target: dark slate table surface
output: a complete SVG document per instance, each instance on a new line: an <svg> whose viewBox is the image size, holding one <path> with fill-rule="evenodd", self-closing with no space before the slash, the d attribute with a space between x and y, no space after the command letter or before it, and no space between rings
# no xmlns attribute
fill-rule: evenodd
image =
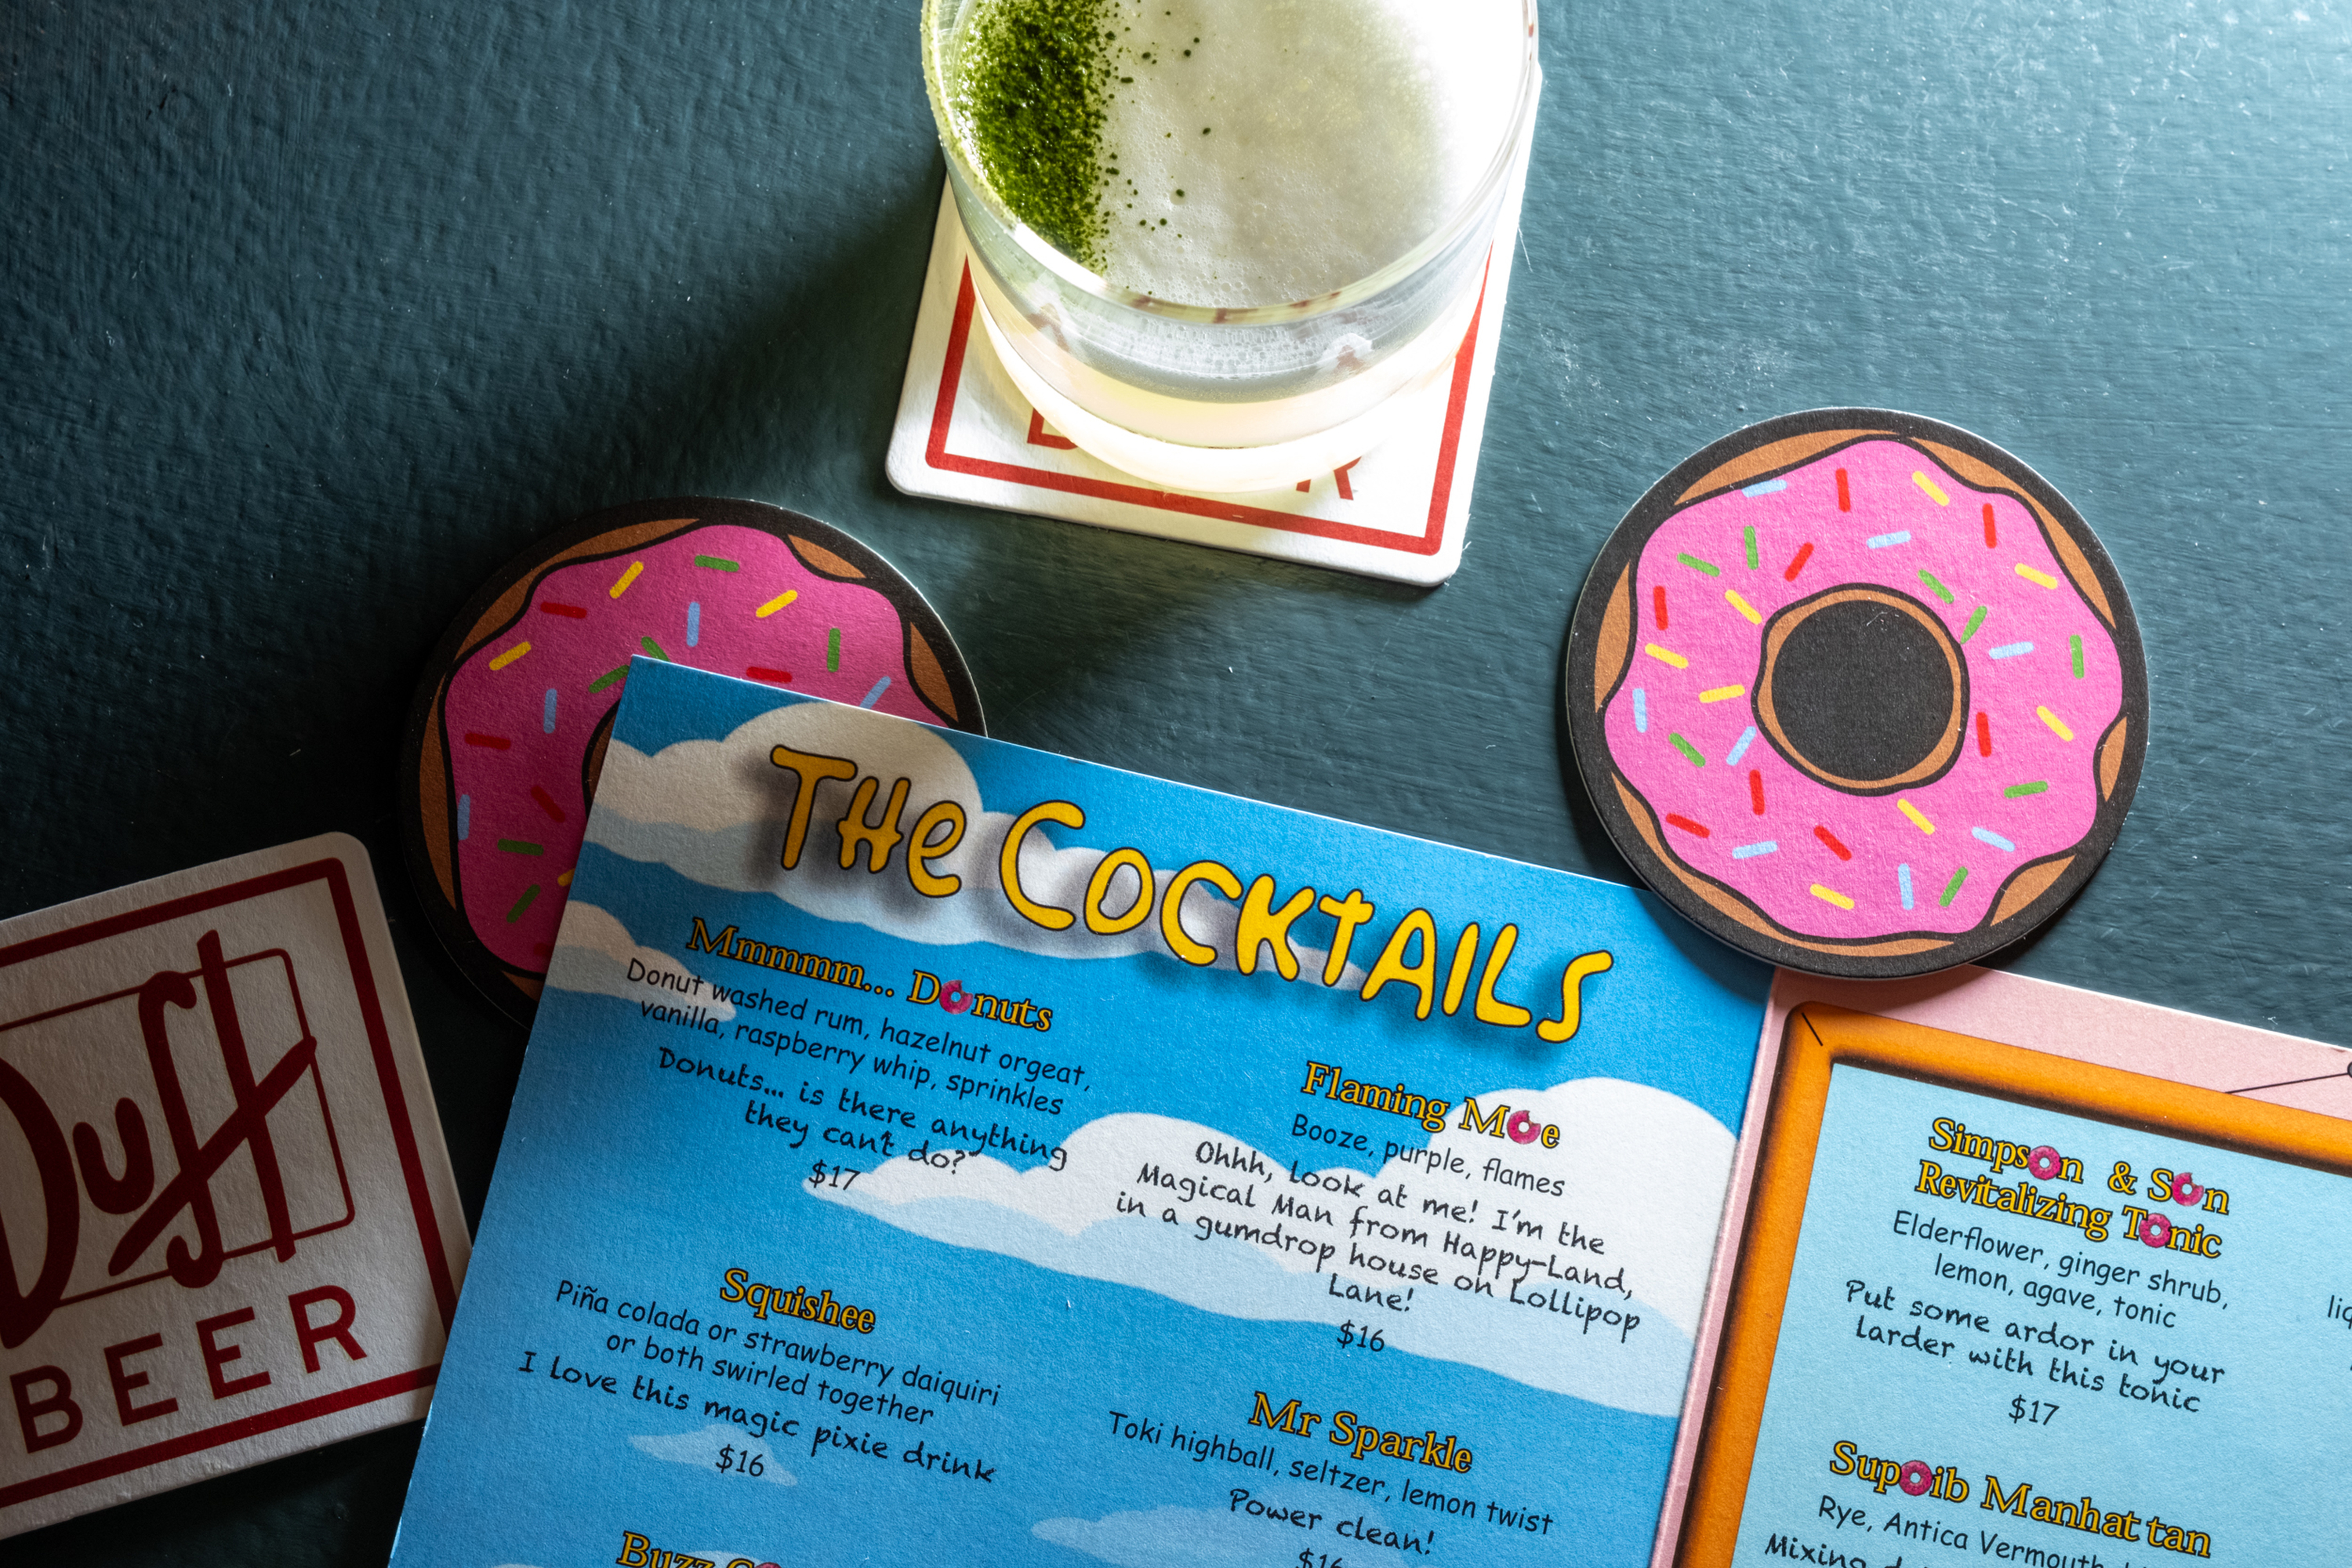
<svg viewBox="0 0 2352 1568"><path fill-rule="evenodd" d="M357 834L374 853L460 1185L478 1214L523 1044L435 947L398 860L392 774L402 712L430 643L488 572L568 515L640 496L738 493L803 509L861 535L899 563L954 626L1002 737L1609 879L1631 879L1562 768L1557 668L1570 605L1601 538L1651 480L1706 441L1768 413L1836 403L1909 408L1973 428L2020 454L2067 493L2100 532L2129 584L2150 653L2155 721L2138 803L2106 868L2044 935L2002 960L2021 972L2338 1042L2352 1041L2352 685L2347 348L2352 331L2352 8L2342 0L1554 5L1543 23L1548 83L1464 568L1434 593L897 495L882 471L942 168L920 89L913 0L326 5L261 0L233 7L19 0L0 14L0 181L5 181L0 634L0 914L332 828ZM411 1426L215 1481L0 1544L9 1562L358 1563L385 1557L417 1438Z"/></svg>

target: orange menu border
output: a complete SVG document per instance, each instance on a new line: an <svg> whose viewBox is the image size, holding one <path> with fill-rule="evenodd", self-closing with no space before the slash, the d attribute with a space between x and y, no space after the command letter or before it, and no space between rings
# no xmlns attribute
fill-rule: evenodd
<svg viewBox="0 0 2352 1568"><path fill-rule="evenodd" d="M1833 1068L1849 1065L2352 1176L2352 1121L1815 1003L1790 1014L1726 1317L1722 1348L1707 1405L1675 1562L1676 1568L1728 1568L1737 1542Z"/></svg>

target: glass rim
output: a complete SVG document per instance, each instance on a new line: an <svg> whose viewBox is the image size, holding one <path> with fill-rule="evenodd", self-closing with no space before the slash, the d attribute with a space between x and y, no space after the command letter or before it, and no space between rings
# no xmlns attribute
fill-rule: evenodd
<svg viewBox="0 0 2352 1568"><path fill-rule="evenodd" d="M940 55L942 15L983 0L923 0L923 74L939 141L960 188L980 201L1024 256L1071 288L1111 307L1161 320L1222 327L1297 323L1345 308L1408 279L1454 247L1484 215L1514 163L1534 104L1539 74L1537 57L1538 0L1517 0L1525 22L1525 41L1512 109L1488 164L1460 205L1442 223L1398 258L1366 276L1306 300L1265 305L1224 307L1192 304L1147 294L1116 284L1061 251L1013 215L974 163L948 109Z"/></svg>

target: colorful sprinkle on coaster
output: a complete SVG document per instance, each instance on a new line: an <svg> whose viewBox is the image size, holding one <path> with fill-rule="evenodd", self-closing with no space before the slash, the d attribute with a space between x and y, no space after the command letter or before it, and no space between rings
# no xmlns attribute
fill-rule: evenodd
<svg viewBox="0 0 2352 1568"><path fill-rule="evenodd" d="M2138 630L2119 574L2090 527L2054 488L2010 453L1955 426L1888 410L1830 409L1784 416L1735 433L1685 460L1642 497L1602 548L1573 614L1567 660L1566 716L1578 770L1612 838L1644 880L1685 916L1730 945L1784 966L1855 979L1916 975L1981 959L2029 934L2080 891L2115 841L2141 774L2148 725L2146 668ZM1731 836L1693 831L1695 825L1738 820L1748 829ZM1664 590L1675 589L1670 646L1650 639L1666 630ZM1693 574L1717 580L1699 595Z"/></svg>
<svg viewBox="0 0 2352 1568"><path fill-rule="evenodd" d="M667 660L982 734L980 699L945 623L896 569L864 543L814 519L760 502L690 498L640 502L581 518L525 551L480 589L440 641L413 705L403 763L404 840L412 877L437 934L458 964L506 1014L527 1025L534 1013L612 725L634 656Z"/></svg>

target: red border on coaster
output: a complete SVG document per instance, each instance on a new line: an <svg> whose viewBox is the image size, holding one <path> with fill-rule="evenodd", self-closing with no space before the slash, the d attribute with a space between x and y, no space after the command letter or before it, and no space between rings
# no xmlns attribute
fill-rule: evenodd
<svg viewBox="0 0 2352 1568"><path fill-rule="evenodd" d="M1325 538L1414 555L1435 555L1442 543L1484 305L1485 280L1483 275L1479 301L1455 359L1426 525L1422 536L1406 537L1327 520L1272 510L1212 498L1105 480L948 452L947 442L977 302L968 258L963 267L924 460L933 468L1211 519Z"/></svg>
<svg viewBox="0 0 2352 1568"><path fill-rule="evenodd" d="M445 1332L453 1320L457 1296L393 1047L344 864L331 857L0 947L0 969L132 931L314 882L323 882L331 897L415 1226ZM0 1487L0 1509L427 1386L437 1377L438 1363L354 1386Z"/></svg>
<svg viewBox="0 0 2352 1568"><path fill-rule="evenodd" d="M26 1481L0 1489L0 1506L9 1506L159 1464L169 1460L428 1386L435 1383L440 1366L436 1363L270 1411L266 1411Z"/></svg>

